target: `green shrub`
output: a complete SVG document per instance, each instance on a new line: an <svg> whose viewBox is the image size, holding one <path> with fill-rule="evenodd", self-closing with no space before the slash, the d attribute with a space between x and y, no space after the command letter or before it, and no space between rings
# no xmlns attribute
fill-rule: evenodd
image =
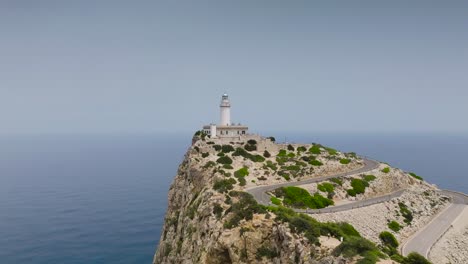
<svg viewBox="0 0 468 264"><path fill-rule="evenodd" d="M209 156L209 154L210 153L206 152L201 154L203 158L205 158Z"/></svg>
<svg viewBox="0 0 468 264"><path fill-rule="evenodd" d="M276 197L271 197L271 202L276 205L281 205L281 200Z"/></svg>
<svg viewBox="0 0 468 264"><path fill-rule="evenodd" d="M267 158L271 157L271 155L266 149L263 154L264 157Z"/></svg>
<svg viewBox="0 0 468 264"><path fill-rule="evenodd" d="M219 203L215 203L213 208L213 212L218 220L220 219L224 210Z"/></svg>
<svg viewBox="0 0 468 264"><path fill-rule="evenodd" d="M247 144L244 146L245 150L250 151L255 151L257 150L257 146L255 145Z"/></svg>
<svg viewBox="0 0 468 264"><path fill-rule="evenodd" d="M395 221L392 221L388 223L388 226L392 231L397 232L401 229L401 227L399 223Z"/></svg>
<svg viewBox="0 0 468 264"><path fill-rule="evenodd" d="M251 139L246 142L251 145L255 145L258 143L256 142L258 141Z"/></svg>
<svg viewBox="0 0 468 264"><path fill-rule="evenodd" d="M274 249L272 249L263 245L263 246L257 249L256 255L256 259L259 260L260 260L264 257L266 257L268 259L272 259L279 256L279 253Z"/></svg>
<svg viewBox="0 0 468 264"><path fill-rule="evenodd" d="M229 229L238 226L239 222L244 219L247 220L253 220L253 214L258 213L266 213L265 208L257 203L253 197L253 196L247 193L243 192L232 191L228 194L232 197L238 197L238 202L232 204L232 206L225 212L231 214L228 220L224 223L224 227Z"/></svg>
<svg viewBox="0 0 468 264"><path fill-rule="evenodd" d="M416 175L416 174L411 172L410 174L409 172L409 175L417 179L422 181L424 179L420 176Z"/></svg>
<svg viewBox="0 0 468 264"><path fill-rule="evenodd" d="M269 138L272 142L276 142L276 141L275 137L267 137L268 140Z"/></svg>
<svg viewBox="0 0 468 264"><path fill-rule="evenodd" d="M421 255L415 252L411 252L405 259L403 262L403 264L432 264L428 260Z"/></svg>
<svg viewBox="0 0 468 264"><path fill-rule="evenodd" d="M215 190L221 193L223 193L228 192L228 191L233 189L233 186L236 182L236 180L232 178L228 179L226 179L215 181L213 188Z"/></svg>
<svg viewBox="0 0 468 264"><path fill-rule="evenodd" d="M232 162L233 162L231 158L227 156L224 156L217 159L217 161L218 163L223 164L232 164Z"/></svg>
<svg viewBox="0 0 468 264"><path fill-rule="evenodd" d="M297 149L298 152L305 152L307 150L306 147L302 146L299 146Z"/></svg>
<svg viewBox="0 0 468 264"><path fill-rule="evenodd" d="M310 152L314 154L320 154L321 152L320 145L314 145L309 149L309 153Z"/></svg>
<svg viewBox="0 0 468 264"><path fill-rule="evenodd" d="M347 159L340 159L340 163L345 165L350 163L351 161L352 160L345 158Z"/></svg>
<svg viewBox="0 0 468 264"><path fill-rule="evenodd" d="M288 150L290 151L294 151L295 149L290 143L287 147Z"/></svg>
<svg viewBox="0 0 468 264"><path fill-rule="evenodd" d="M234 147L231 145L222 145L221 149L223 153L227 153L232 152L234 151Z"/></svg>
<svg viewBox="0 0 468 264"><path fill-rule="evenodd" d="M308 163L314 166L321 166L324 164L320 162L321 161L316 160L312 160Z"/></svg>
<svg viewBox="0 0 468 264"><path fill-rule="evenodd" d="M300 166L296 165L291 165L283 167L282 168L282 169L290 171L299 171L301 169Z"/></svg>
<svg viewBox="0 0 468 264"><path fill-rule="evenodd" d="M323 182L325 183L319 184L317 185L317 189L323 192L332 193L334 191L334 187L333 184L327 182Z"/></svg>
<svg viewBox="0 0 468 264"><path fill-rule="evenodd" d="M255 162L264 162L265 160L265 158L260 155L253 155L242 148L238 148L233 152L232 156L241 156L247 159L249 159Z"/></svg>
<svg viewBox="0 0 468 264"><path fill-rule="evenodd" d="M226 155L224 154L226 153L220 152L216 155L219 157L222 157Z"/></svg>
<svg viewBox="0 0 468 264"><path fill-rule="evenodd" d="M244 167L234 172L234 176L238 179L240 187L241 186L245 186L246 184L245 176L248 176L249 174L248 168Z"/></svg>
<svg viewBox="0 0 468 264"><path fill-rule="evenodd" d="M234 169L232 165L228 164L223 164L223 168L226 169Z"/></svg>
<svg viewBox="0 0 468 264"><path fill-rule="evenodd" d="M351 185L353 188L355 195L353 195L348 192L351 196L355 196L357 194L361 194L365 192L365 188L369 186L368 182L360 179L354 178L353 178L351 182Z"/></svg>
<svg viewBox="0 0 468 264"><path fill-rule="evenodd" d="M287 155L287 151L283 149L281 149L278 154L277 156L280 157L286 157Z"/></svg>
<svg viewBox="0 0 468 264"><path fill-rule="evenodd" d="M217 151L220 151L222 149L221 145L216 145L218 144L214 145L213 144L213 148Z"/></svg>
<svg viewBox="0 0 468 264"><path fill-rule="evenodd" d="M287 154L287 157L292 158L296 157L294 156L296 155L292 152L291 152Z"/></svg>
<svg viewBox="0 0 468 264"><path fill-rule="evenodd" d="M272 162L271 161L267 161L266 164L266 166L274 171L278 170L277 166Z"/></svg>
<svg viewBox="0 0 468 264"><path fill-rule="evenodd" d="M276 190L275 191L276 196L283 197L283 204L288 205L292 207L299 208L305 208L307 207L313 209L321 209L334 204L333 201L320 195L320 194L316 193L312 196L308 191L299 187L291 186L287 187L283 187Z"/></svg>
<svg viewBox="0 0 468 264"><path fill-rule="evenodd" d="M376 176L372 175L364 175L363 178L366 182L368 182L372 181L376 179Z"/></svg>
<svg viewBox="0 0 468 264"><path fill-rule="evenodd" d="M344 240L338 247L334 249L333 254L333 255L337 256L342 255L348 258L355 257L353 256L359 255L363 256L364 255L368 252L378 251L378 249L376 245L370 241L364 238L351 236Z"/></svg>
<svg viewBox="0 0 468 264"><path fill-rule="evenodd" d="M405 218L404 222L408 224L411 223L412 219L413 219L413 215L412 213L405 204L400 202L401 203L398 203L400 210L401 215Z"/></svg>
<svg viewBox="0 0 468 264"><path fill-rule="evenodd" d="M203 167L205 169L210 168L216 166L216 163L212 161L208 161Z"/></svg>
<svg viewBox="0 0 468 264"><path fill-rule="evenodd" d="M385 168L381 170L383 173L389 173L390 172L390 168L388 167Z"/></svg>
<svg viewBox="0 0 468 264"><path fill-rule="evenodd" d="M198 152L200 152L200 150L198 146L195 146L194 149Z"/></svg>
<svg viewBox="0 0 468 264"><path fill-rule="evenodd" d="M336 183L338 185L342 186L343 182L341 179L337 178L332 178L328 180L331 180L329 181Z"/></svg>
<svg viewBox="0 0 468 264"><path fill-rule="evenodd" d="M356 191L353 189L348 189L346 190L348 195L354 197L356 196Z"/></svg>
<svg viewBox="0 0 468 264"><path fill-rule="evenodd" d="M379 237L380 239L385 246L388 246L393 248L397 248L399 244L394 235L389 232L385 231L381 233L380 232Z"/></svg>
<svg viewBox="0 0 468 264"><path fill-rule="evenodd" d="M334 148L325 147L325 149L329 154L330 155L336 155L337 154L337 150L333 149Z"/></svg>

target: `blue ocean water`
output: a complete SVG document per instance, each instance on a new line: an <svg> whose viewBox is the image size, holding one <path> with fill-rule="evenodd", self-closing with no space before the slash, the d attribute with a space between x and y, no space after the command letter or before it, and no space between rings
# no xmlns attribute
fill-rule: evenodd
<svg viewBox="0 0 468 264"><path fill-rule="evenodd" d="M0 138L0 263L151 263L160 235L167 203L167 192L190 141L190 134L174 135L116 136L58 136L6 137ZM441 187L468 192L468 162L465 154L468 147L468 135L432 135L400 134L396 135L362 134L289 134L275 133L276 139L294 142L317 142L346 151L352 151L378 159L409 171L413 171Z"/></svg>

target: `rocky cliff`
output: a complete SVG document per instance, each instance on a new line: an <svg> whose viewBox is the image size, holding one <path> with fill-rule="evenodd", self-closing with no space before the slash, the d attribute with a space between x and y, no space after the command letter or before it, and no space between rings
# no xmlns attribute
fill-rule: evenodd
<svg viewBox="0 0 468 264"><path fill-rule="evenodd" d="M348 218L337 218L330 214L319 217L328 223L322 223L309 216L296 213L292 210L282 206L261 206L245 189L254 186L285 182L293 182L301 179L333 174L358 168L362 161L353 153L344 153L319 145L277 145L269 139L258 137L241 138L234 141L201 139L197 138L187 152L169 191L168 198L168 207L158 249L154 257L154 263L345 263L375 263L383 260L396 252L389 252L385 245L378 241L378 232L387 230L386 221L392 217L382 218L377 230L373 229L371 218L367 225L372 231L367 233L365 220L359 223L359 229L363 237L350 225L345 223ZM434 188L400 171L396 173L377 175L377 183L385 183L389 186L412 186L411 192L432 204L421 214L434 215L445 201L433 193ZM340 201L347 198L351 201L358 200L368 194L348 196L341 191L335 194L328 195L330 199ZM375 184L368 188L370 195L375 196L381 190L394 190ZM384 215L400 214L395 206L381 206L380 212L387 210ZM419 208L413 208L413 218L418 220ZM314 190L321 198L321 192ZM396 180L392 183L391 176Z"/></svg>

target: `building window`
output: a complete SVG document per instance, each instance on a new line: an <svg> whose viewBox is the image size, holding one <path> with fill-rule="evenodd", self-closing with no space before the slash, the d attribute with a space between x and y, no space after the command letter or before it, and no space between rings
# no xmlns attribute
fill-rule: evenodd
<svg viewBox="0 0 468 264"><path fill-rule="evenodd" d="M245 131L242 131L242 134L245 135Z"/></svg>

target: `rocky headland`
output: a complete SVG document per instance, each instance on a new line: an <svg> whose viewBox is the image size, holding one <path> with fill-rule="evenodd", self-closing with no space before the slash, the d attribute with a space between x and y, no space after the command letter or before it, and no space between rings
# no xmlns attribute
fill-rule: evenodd
<svg viewBox="0 0 468 264"><path fill-rule="evenodd" d="M352 173L364 167L364 159L353 153L346 153L318 144L276 144L273 139L256 136L244 136L233 139L211 139L201 133L197 133L180 166L168 194L168 207L158 249L154 257L154 263L328 263L430 263L418 254L400 255L399 246L406 241L429 222L450 203L450 198L440 193L438 189L413 173L409 173L380 162L372 169L366 172ZM467 237L451 230L437 244L432 252L438 252L455 243L460 250L458 259L466 260L466 250L462 253ZM348 204L355 204L394 193L400 192L374 204L328 213L317 213L319 209L337 207ZM260 186L279 186L274 190L257 197L248 191ZM303 184L299 183L318 178L327 180ZM307 209L311 214L300 213ZM466 224L461 230L467 233ZM261 201L268 198L268 205Z"/></svg>

